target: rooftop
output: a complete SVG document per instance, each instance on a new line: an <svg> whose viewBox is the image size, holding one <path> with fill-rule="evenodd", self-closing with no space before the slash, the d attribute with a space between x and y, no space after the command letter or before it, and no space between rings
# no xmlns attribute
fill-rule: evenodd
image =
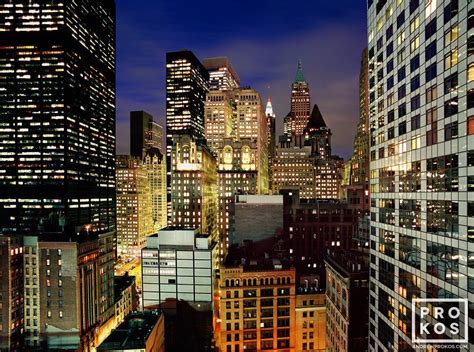
<svg viewBox="0 0 474 352"><path fill-rule="evenodd" d="M103 351L121 349L127 349L146 348L146 342L154 328L158 323L162 313L158 311L145 311L143 312L135 312L128 315L123 323L114 330L112 332L102 344L98 347L98 351Z"/></svg>
<svg viewBox="0 0 474 352"><path fill-rule="evenodd" d="M328 250L328 253L326 257L326 263L339 273L342 277L350 277L356 274L368 275L369 269L368 254L360 251L352 250Z"/></svg>

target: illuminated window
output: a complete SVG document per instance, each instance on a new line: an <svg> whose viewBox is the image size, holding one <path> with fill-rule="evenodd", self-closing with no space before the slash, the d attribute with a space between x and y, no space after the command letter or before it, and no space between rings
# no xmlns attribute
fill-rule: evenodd
<svg viewBox="0 0 474 352"><path fill-rule="evenodd" d="M467 79L469 83L471 81L474 80L474 63L470 63L472 64L469 64L467 74Z"/></svg>
<svg viewBox="0 0 474 352"><path fill-rule="evenodd" d="M445 70L449 69L455 65L457 64L458 58L457 49L453 49L452 51L445 56L444 64L445 68Z"/></svg>
<svg viewBox="0 0 474 352"><path fill-rule="evenodd" d="M473 135L474 133L474 116L470 116L468 119L468 124L467 129L468 135Z"/></svg>
<svg viewBox="0 0 474 352"><path fill-rule="evenodd" d="M414 32L419 26L420 24L419 16L417 16L411 20L410 25L410 33Z"/></svg>
<svg viewBox="0 0 474 352"><path fill-rule="evenodd" d="M453 26L445 33L444 40L444 45L447 46L458 38L458 26L457 24Z"/></svg>
<svg viewBox="0 0 474 352"><path fill-rule="evenodd" d="M425 17L428 18L436 9L437 3L436 5L436 0L427 0L426 5L425 13Z"/></svg>

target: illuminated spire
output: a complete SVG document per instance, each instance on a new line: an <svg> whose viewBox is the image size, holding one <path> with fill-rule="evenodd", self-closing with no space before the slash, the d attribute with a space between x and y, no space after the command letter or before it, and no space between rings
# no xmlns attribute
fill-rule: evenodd
<svg viewBox="0 0 474 352"><path fill-rule="evenodd" d="M274 114L271 102L271 100L269 97L267 100L266 110L265 108L265 114L266 116L271 115L269 116L275 117L275 114Z"/></svg>
<svg viewBox="0 0 474 352"><path fill-rule="evenodd" d="M305 79L303 74L301 58L298 62L298 65L296 74L295 78L294 83L305 82Z"/></svg>

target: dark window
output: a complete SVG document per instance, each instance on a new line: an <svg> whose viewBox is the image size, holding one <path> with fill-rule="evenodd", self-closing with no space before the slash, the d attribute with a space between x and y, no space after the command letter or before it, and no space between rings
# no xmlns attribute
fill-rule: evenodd
<svg viewBox="0 0 474 352"><path fill-rule="evenodd" d="M437 29L436 22L437 19L435 18L429 22L425 27L425 40L429 39L431 36L435 34Z"/></svg>
<svg viewBox="0 0 474 352"><path fill-rule="evenodd" d="M407 104L403 103L399 105L398 112L398 116L399 118L405 116L406 114L406 105Z"/></svg>
<svg viewBox="0 0 474 352"><path fill-rule="evenodd" d="M394 127L390 127L388 130L388 140L393 139L395 136L395 131Z"/></svg>
<svg viewBox="0 0 474 352"><path fill-rule="evenodd" d="M458 101L457 97L456 97L446 101L444 105L444 118L449 117L457 113L458 111Z"/></svg>
<svg viewBox="0 0 474 352"><path fill-rule="evenodd" d="M431 58L435 57L437 52L436 49L436 41L434 41L426 47L425 52L425 61L429 61Z"/></svg>
<svg viewBox="0 0 474 352"><path fill-rule="evenodd" d="M377 72L377 76L378 82L382 80L383 78L383 68L382 68Z"/></svg>
<svg viewBox="0 0 474 352"><path fill-rule="evenodd" d="M406 121L402 122L398 125L398 135L400 136L406 133L407 131L407 126Z"/></svg>
<svg viewBox="0 0 474 352"><path fill-rule="evenodd" d="M433 63L433 64L427 67L426 70L426 82L428 82L435 78L436 78L437 72L437 70L436 63Z"/></svg>
<svg viewBox="0 0 474 352"><path fill-rule="evenodd" d="M393 35L393 25L391 25L387 28L386 33L386 41L388 41Z"/></svg>
<svg viewBox="0 0 474 352"><path fill-rule="evenodd" d="M394 63L393 59L392 59L388 61L387 66L387 74L391 72L392 71L394 67Z"/></svg>
<svg viewBox="0 0 474 352"><path fill-rule="evenodd" d="M445 126L444 131L445 137L445 141L449 141L450 140L458 137L458 124L457 122L453 122L446 125Z"/></svg>
<svg viewBox="0 0 474 352"><path fill-rule="evenodd" d="M411 0L409 6L410 11L410 15L418 8L419 4L419 0Z"/></svg>
<svg viewBox="0 0 474 352"><path fill-rule="evenodd" d="M437 143L437 130L438 129L434 128L433 129L426 132L426 140L427 146L429 146L433 145Z"/></svg>
<svg viewBox="0 0 474 352"><path fill-rule="evenodd" d="M416 115L411 118L411 129L412 131L417 129L421 127L421 120L420 115Z"/></svg>
<svg viewBox="0 0 474 352"><path fill-rule="evenodd" d="M406 87L407 86L403 85L398 88L398 99L400 99L406 96Z"/></svg>
<svg viewBox="0 0 474 352"><path fill-rule="evenodd" d="M381 52L377 57L377 62L382 63L383 61L383 52Z"/></svg>
<svg viewBox="0 0 474 352"><path fill-rule="evenodd" d="M393 122L394 120L395 115L394 110L390 110L388 113L388 123Z"/></svg>
<svg viewBox="0 0 474 352"><path fill-rule="evenodd" d="M457 72L445 78L444 83L444 93L447 94L456 90L458 86L458 77Z"/></svg>
<svg viewBox="0 0 474 352"><path fill-rule="evenodd" d="M398 82L402 81L406 76L406 71L404 66L402 67L398 70Z"/></svg>
<svg viewBox="0 0 474 352"><path fill-rule="evenodd" d="M411 93L420 87L420 77L419 75L415 75L411 80L410 85Z"/></svg>
<svg viewBox="0 0 474 352"><path fill-rule="evenodd" d="M378 52L381 48L382 50L383 44L383 37L382 37L378 39L377 42L377 50Z"/></svg>
<svg viewBox="0 0 474 352"><path fill-rule="evenodd" d="M384 157L384 148L382 147L383 148L379 148L379 150L378 155L379 159L383 159Z"/></svg>
<svg viewBox="0 0 474 352"><path fill-rule="evenodd" d="M468 15L468 31L474 28L474 8L473 8L469 10Z"/></svg>
<svg viewBox="0 0 474 352"><path fill-rule="evenodd" d="M414 72L415 70L419 68L420 65L420 61L419 54L416 54L410 61L410 72Z"/></svg>
<svg viewBox="0 0 474 352"><path fill-rule="evenodd" d="M468 56L474 54L474 36L470 36L467 40L467 48Z"/></svg>
<svg viewBox="0 0 474 352"><path fill-rule="evenodd" d="M458 0L452 0L444 9L444 22L445 24L450 21L453 17L457 15L458 11Z"/></svg>
<svg viewBox="0 0 474 352"><path fill-rule="evenodd" d="M391 76L387 79L387 90L391 89L392 87L393 89L394 83L394 78L395 77Z"/></svg>
<svg viewBox="0 0 474 352"><path fill-rule="evenodd" d="M470 109L474 107L474 89L469 89L467 93L467 108Z"/></svg>
<svg viewBox="0 0 474 352"><path fill-rule="evenodd" d="M387 50L386 48L387 54L386 52L388 58L393 52L393 42L391 42L387 44Z"/></svg>
<svg viewBox="0 0 474 352"><path fill-rule="evenodd" d="M420 108L420 95L417 95L413 97L412 96L410 104L411 106L411 111L414 111Z"/></svg>
<svg viewBox="0 0 474 352"><path fill-rule="evenodd" d="M400 28L403 24L405 21L405 14L403 10L398 16L397 19L397 28Z"/></svg>

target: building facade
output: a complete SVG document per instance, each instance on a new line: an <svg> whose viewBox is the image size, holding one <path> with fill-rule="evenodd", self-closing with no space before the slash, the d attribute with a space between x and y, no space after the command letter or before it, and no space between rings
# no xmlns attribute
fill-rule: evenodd
<svg viewBox="0 0 474 352"><path fill-rule="evenodd" d="M218 200L217 187L217 169L216 160L213 154L207 145L201 140L194 141L190 136L185 135L181 135L173 138L172 159L171 195L172 205L172 209L171 226L186 228L198 228L201 233L205 233L210 235L212 239L217 241L219 233L218 228L218 209L217 204Z"/></svg>
<svg viewBox="0 0 474 352"><path fill-rule="evenodd" d="M0 238L0 278L0 350L17 351L22 351L25 347L25 338L24 334L25 324L25 319L23 307L24 301L24 290L23 245L20 237L2 236Z"/></svg>
<svg viewBox="0 0 474 352"><path fill-rule="evenodd" d="M298 63L297 70L294 81L291 86L291 108L290 112L286 117L284 121L285 126L284 129L286 134L291 135L293 134L298 135L302 135L304 130L305 129L310 117L310 109L311 105L310 100L310 92L308 83L305 79L303 73L301 59Z"/></svg>
<svg viewBox="0 0 474 352"><path fill-rule="evenodd" d="M5 233L25 234L45 231L58 233L58 240L73 238L84 224L94 223L101 232L115 232L115 4L113 0L96 1L88 0L79 2L71 1L56 2L35 0L24 3L8 0L0 3L0 40L3 44L0 50L0 67L2 77L0 85L0 103L3 107L0 113L1 134L0 149L0 168L5 171L0 176L0 229Z"/></svg>
<svg viewBox="0 0 474 352"><path fill-rule="evenodd" d="M164 153L163 144L163 128L157 123L153 121L153 116L143 111L132 111L130 114L130 155L140 158L143 158L147 150L151 148L157 148L160 152Z"/></svg>
<svg viewBox="0 0 474 352"><path fill-rule="evenodd" d="M297 190L284 192L284 238L287 255L300 274L307 272L312 272L324 278L324 259L328 250L333 248L349 249L352 245L352 241L357 224L358 212L348 207L347 203L331 200L324 201L318 200L300 200Z"/></svg>
<svg viewBox="0 0 474 352"><path fill-rule="evenodd" d="M166 172L167 167L165 155L157 148L149 148L145 154L143 161L143 164L147 174L150 192L151 194L151 204L153 224L153 233L155 233L159 230L167 226L167 195Z"/></svg>
<svg viewBox="0 0 474 352"><path fill-rule="evenodd" d="M328 352L340 352L345 351L364 352L368 350L368 306L369 292L368 283L369 277L368 258L367 254L354 251L331 250L325 261L327 270L326 279L326 329L327 335L326 340Z"/></svg>
<svg viewBox="0 0 474 352"><path fill-rule="evenodd" d="M235 267L222 267L219 283L219 291L220 295L219 308L220 329L216 329L215 339L221 351L267 350L274 351L296 351L295 330L295 269L282 269L279 265L263 268L249 266L245 268L241 266Z"/></svg>
<svg viewBox="0 0 474 352"><path fill-rule="evenodd" d="M227 57L217 57L213 58L207 58L203 60L203 65L207 70L209 74L209 89L212 91L219 91L232 90L236 88L240 87L240 79L237 73L230 62Z"/></svg>
<svg viewBox="0 0 474 352"><path fill-rule="evenodd" d="M369 346L371 351L384 350L412 351L414 347L411 335L412 298L467 298L472 312L474 279L470 262L466 258L472 256L472 241L474 230L474 208L472 200L472 180L474 160L474 85L474 49L472 31L474 27L472 3L466 1L424 1L368 1L368 43L371 144L370 148L371 240L370 317ZM470 339L466 350L474 350L472 335L474 320L469 316L467 337L463 330L456 338ZM446 332L441 338L450 339L450 335Z"/></svg>
<svg viewBox="0 0 474 352"><path fill-rule="evenodd" d="M311 289L307 290L301 288L297 290L295 308L295 332L296 350L304 352L326 352L326 299L325 294Z"/></svg>
<svg viewBox="0 0 474 352"><path fill-rule="evenodd" d="M214 290L213 283L213 271L215 267L213 261L216 243L212 242L208 235L200 235L198 230L174 228L165 228L149 238L147 245L142 251L142 279L143 283L142 294L144 308L158 306L168 300L183 300L191 304L204 305L212 311L213 294Z"/></svg>
<svg viewBox="0 0 474 352"><path fill-rule="evenodd" d="M206 95L205 112L206 119L205 130L206 131L205 135L207 143L214 151L217 151L221 142L226 138L235 138L235 96L234 91L216 90L212 90Z"/></svg>
<svg viewBox="0 0 474 352"><path fill-rule="evenodd" d="M143 163L141 158L124 155L118 155L116 164L117 200L117 250L118 256L124 259L139 257L141 250L145 245L147 236L153 234L155 229L153 215L153 196L150 187L148 168ZM150 162L154 161L149 159Z"/></svg>

